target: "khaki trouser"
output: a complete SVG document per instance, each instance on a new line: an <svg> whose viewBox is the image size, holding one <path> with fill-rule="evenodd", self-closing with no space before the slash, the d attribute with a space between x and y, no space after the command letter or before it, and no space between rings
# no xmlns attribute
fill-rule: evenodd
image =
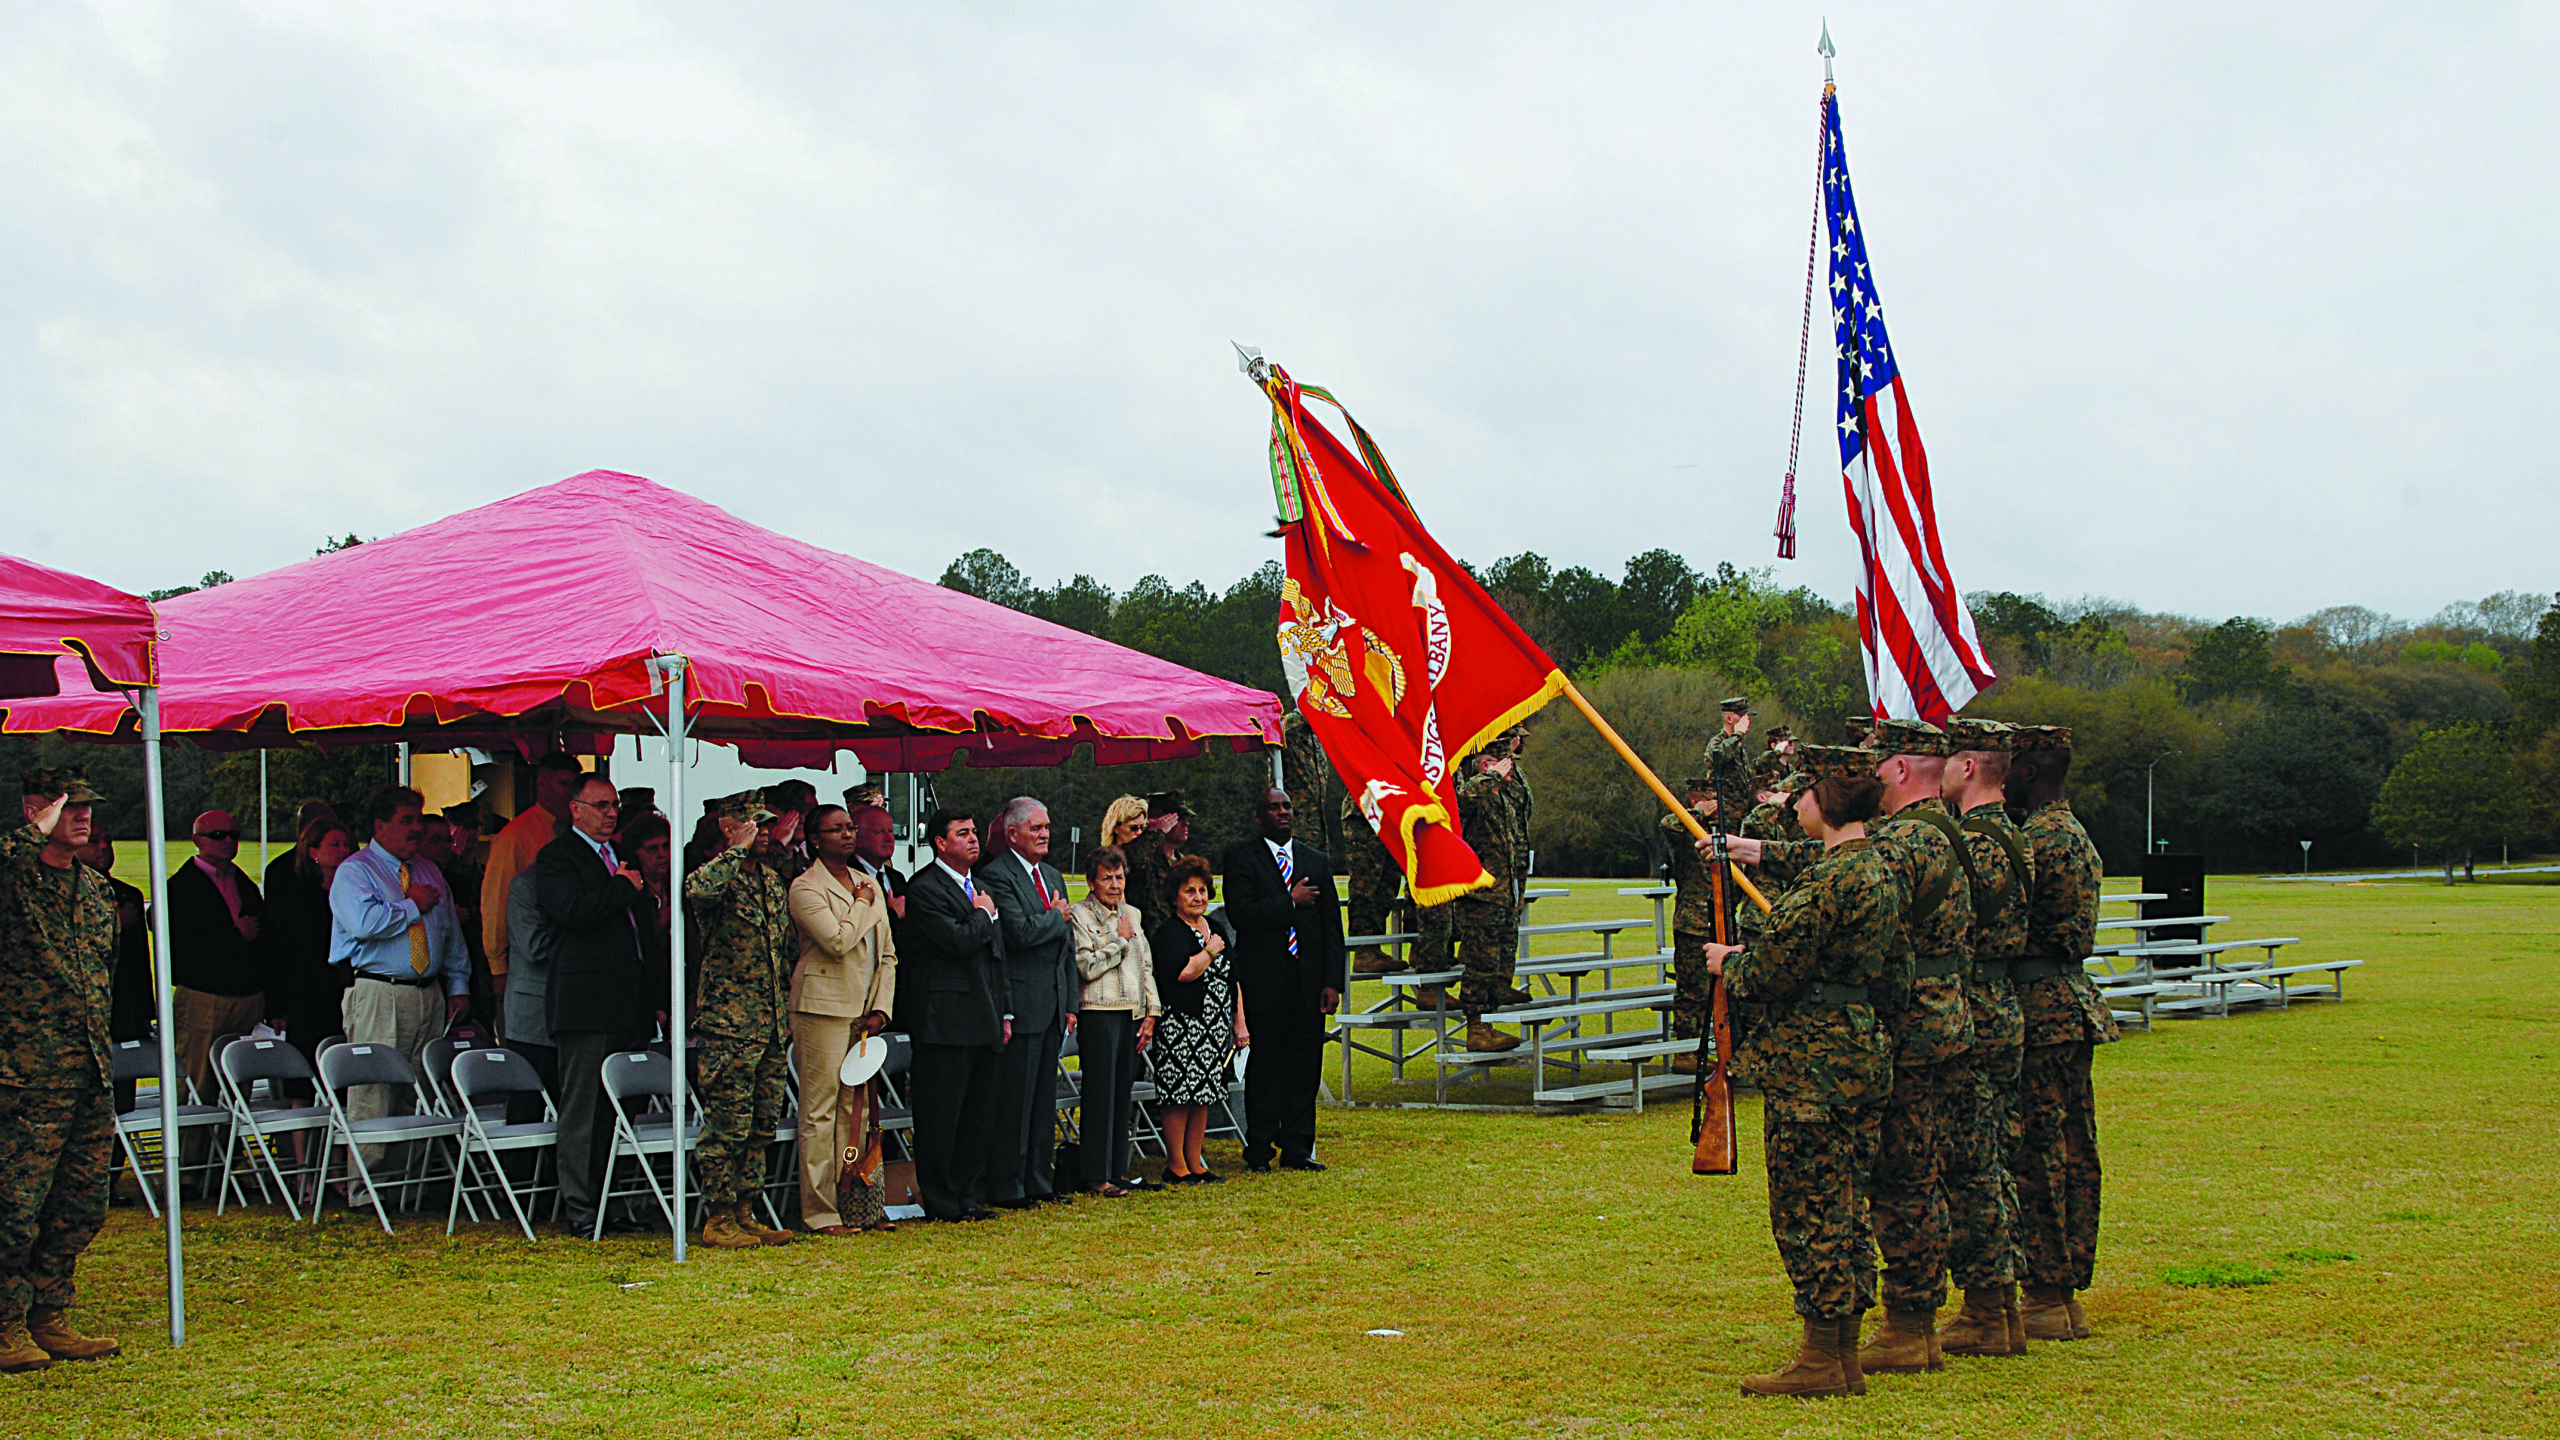
<svg viewBox="0 0 2560 1440"><path fill-rule="evenodd" d="M204 1103L213 1103L211 1044L216 1037L226 1034L246 1035L265 1017L264 995L227 996L175 986L173 994L177 1059L181 1069L194 1084Z"/></svg>
<svg viewBox="0 0 2560 1440"><path fill-rule="evenodd" d="M798 1145L802 1223L812 1231L843 1223L839 1208L839 1184L847 1145L860 1146L864 1124L863 1089L844 1089L838 1080L842 1064L853 1043L855 1018L812 1014L794 1010L789 1017L799 1094Z"/></svg>
<svg viewBox="0 0 2560 1440"><path fill-rule="evenodd" d="M428 1042L445 1034L447 1014L446 996L438 984L403 986L358 975L342 1004L349 1042L383 1044L395 1048L424 1082L424 1049ZM415 1096L399 1097L394 1087L385 1085L352 1086L347 1097L348 1118L354 1121L415 1112ZM385 1145L362 1146L364 1162L369 1171L379 1174Z"/></svg>

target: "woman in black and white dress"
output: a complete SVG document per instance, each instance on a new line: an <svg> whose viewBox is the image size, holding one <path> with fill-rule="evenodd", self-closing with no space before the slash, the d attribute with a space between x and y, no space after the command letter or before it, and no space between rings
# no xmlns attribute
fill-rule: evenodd
<svg viewBox="0 0 2560 1440"><path fill-rule="evenodd" d="M1168 1154L1168 1184L1214 1183L1223 1179L1206 1167L1204 1147L1208 1106L1222 1102L1228 1094L1230 1060L1235 1050L1249 1044L1249 1035L1229 966L1234 933L1222 920L1207 917L1214 886L1208 861L1192 855L1176 859L1166 879L1176 915L1148 938L1163 1010L1152 1055Z"/></svg>

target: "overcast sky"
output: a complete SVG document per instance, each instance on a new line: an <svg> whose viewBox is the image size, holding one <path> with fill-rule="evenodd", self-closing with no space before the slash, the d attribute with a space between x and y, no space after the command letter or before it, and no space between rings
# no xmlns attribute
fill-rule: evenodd
<svg viewBox="0 0 2560 1440"><path fill-rule="evenodd" d="M138 590L303 559L326 533L386 534L598 466L641 473L803 538L930 578L962 550L992 545L1036 577L1231 579L1273 556L1262 400L1234 370L1230 337L1335 390L1376 434L1441 540L1478 560L1530 549L1612 574L1638 549L1766 565L1793 393L1826 10L1860 207L1962 588L2094 593L2211 617L2361 603L2413 617L2498 589L2560 586L2542 368L2560 331L2549 275L2560 6L2132 5L816 5L133 3L9 4L0 25L0 548ZM1802 557L1779 574L1845 599L1852 575L1819 348L1800 480Z"/></svg>

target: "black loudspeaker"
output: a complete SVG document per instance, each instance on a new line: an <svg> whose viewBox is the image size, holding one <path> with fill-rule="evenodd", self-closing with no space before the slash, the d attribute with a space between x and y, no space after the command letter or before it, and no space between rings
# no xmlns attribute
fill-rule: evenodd
<svg viewBox="0 0 2560 1440"><path fill-rule="evenodd" d="M2143 918L2152 919L2205 914L2205 867L2200 855L2154 854L2145 857L2141 873L2141 890L2165 897L2142 905ZM2146 941L2202 941L2203 927L2163 927L2146 931Z"/></svg>

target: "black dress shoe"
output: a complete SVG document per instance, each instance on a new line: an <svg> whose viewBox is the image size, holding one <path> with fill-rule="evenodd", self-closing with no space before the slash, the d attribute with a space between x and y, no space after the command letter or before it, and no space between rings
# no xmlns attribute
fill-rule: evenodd
<svg viewBox="0 0 2560 1440"><path fill-rule="evenodd" d="M1295 1171L1314 1172L1324 1172L1327 1166L1311 1157L1303 1158L1284 1158L1279 1163L1281 1168Z"/></svg>
<svg viewBox="0 0 2560 1440"><path fill-rule="evenodd" d="M607 1215L603 1231L606 1236L650 1234L656 1232L657 1227L627 1215Z"/></svg>
<svg viewBox="0 0 2560 1440"><path fill-rule="evenodd" d="M999 1218L993 1210L982 1208L973 1208L960 1214L956 1219L966 1222L985 1222Z"/></svg>
<svg viewBox="0 0 2560 1440"><path fill-rule="evenodd" d="M1272 1172L1273 1167L1271 1162L1265 1158L1245 1161L1246 1168L1250 1173L1259 1174L1267 1174Z"/></svg>
<svg viewBox="0 0 2560 1440"><path fill-rule="evenodd" d="M1073 1196L1066 1192L1052 1192L1034 1198L1034 1204L1068 1204L1072 1202Z"/></svg>
<svg viewBox="0 0 2560 1440"><path fill-rule="evenodd" d="M1008 1210L1027 1210L1033 1208L1041 1202L1037 1199L1030 1197L1000 1199L989 1202L995 1207Z"/></svg>

